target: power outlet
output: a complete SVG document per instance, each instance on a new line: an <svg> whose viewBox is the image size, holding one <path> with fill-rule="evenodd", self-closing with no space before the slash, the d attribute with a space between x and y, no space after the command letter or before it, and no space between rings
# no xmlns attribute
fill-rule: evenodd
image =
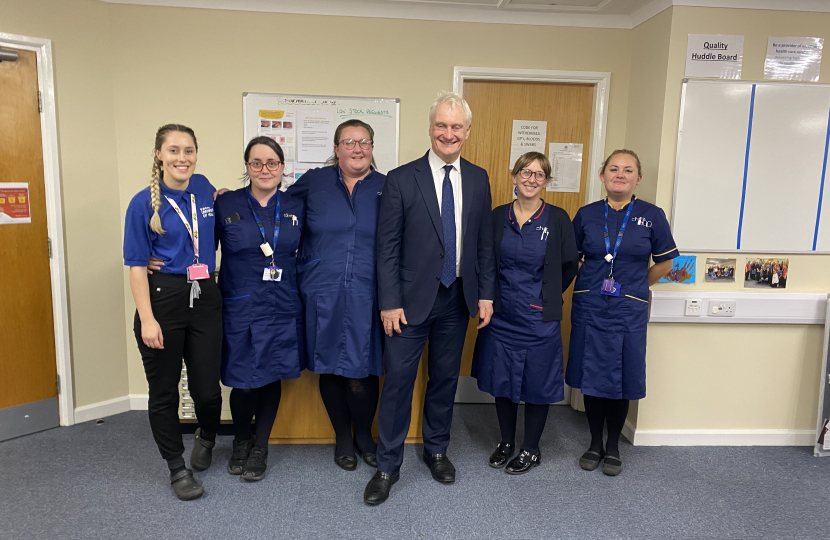
<svg viewBox="0 0 830 540"><path fill-rule="evenodd" d="M687 299L685 306L685 316L701 316L703 311L703 305L702 300L698 299Z"/></svg>
<svg viewBox="0 0 830 540"><path fill-rule="evenodd" d="M734 317L736 310L736 300L713 300L709 302L709 315L713 317Z"/></svg>

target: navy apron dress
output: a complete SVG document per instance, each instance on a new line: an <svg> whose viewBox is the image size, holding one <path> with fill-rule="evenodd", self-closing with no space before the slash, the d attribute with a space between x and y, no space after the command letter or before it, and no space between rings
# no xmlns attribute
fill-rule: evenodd
<svg viewBox="0 0 830 540"><path fill-rule="evenodd" d="M622 223L632 203L629 218L613 267L618 296L600 294L603 281L608 277L611 266L605 259L607 253L605 241L605 199L582 207L574 218L573 224L578 249L584 260L576 279L572 303L570 349L565 381L571 387L580 389L586 395L615 399L637 400L645 397L645 362L649 289L648 280L649 258L656 263L671 260L679 255L664 212L659 207L638 199L633 199L619 210L608 207L608 231L612 253Z"/></svg>
<svg viewBox="0 0 830 540"><path fill-rule="evenodd" d="M247 187L220 195L215 202L216 222L216 239L221 245L219 285L222 292L224 335L222 353L221 379L226 386L244 389L259 388L277 380L298 378L304 366L301 308L296 276L296 254L300 241L304 215L303 202L288 194L279 192L273 196L266 207L262 207L250 194ZM264 242L254 211L263 227L265 238L272 247L275 266L282 270L280 281L264 281L263 272L271 263L271 257L264 254L260 247ZM274 243L275 218L279 205L279 232L275 250Z"/></svg>
<svg viewBox="0 0 830 540"><path fill-rule="evenodd" d="M543 321L542 283L547 243L544 230L548 222L549 205L543 204L542 208L520 229L511 205L505 207L504 235L500 247L499 285L502 301L502 311L493 315L489 324L479 331L473 358L471 375L477 379L479 389L497 397L505 397L516 403L546 404L558 402L564 398L563 375L563 351L559 321Z"/></svg>
<svg viewBox="0 0 830 540"><path fill-rule="evenodd" d="M376 255L377 219L385 176L374 171L356 183L350 195L336 165L309 170L286 192L306 203L306 220L302 244L298 257L298 275L305 312L305 332L308 370L321 374L334 374L350 378L364 378L370 375L382 375L381 327L377 302Z"/></svg>

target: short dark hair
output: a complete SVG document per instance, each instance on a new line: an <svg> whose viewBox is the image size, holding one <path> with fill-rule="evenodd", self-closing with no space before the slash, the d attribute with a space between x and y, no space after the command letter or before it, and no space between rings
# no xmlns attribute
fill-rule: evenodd
<svg viewBox="0 0 830 540"><path fill-rule="evenodd" d="M530 165L534 161L538 161L545 174L546 178L550 178L552 168L549 160L544 154L537 152L528 152L519 157L515 163L511 173L514 176L518 175L520 171Z"/></svg>
<svg viewBox="0 0 830 540"><path fill-rule="evenodd" d="M243 160L247 165L252 148L257 145L264 145L272 149L276 153L280 160L280 161L284 163L284 152L278 143L271 138L266 136L258 136L250 140L244 152ZM250 178L247 171L247 166L243 175L243 183L250 182Z"/></svg>

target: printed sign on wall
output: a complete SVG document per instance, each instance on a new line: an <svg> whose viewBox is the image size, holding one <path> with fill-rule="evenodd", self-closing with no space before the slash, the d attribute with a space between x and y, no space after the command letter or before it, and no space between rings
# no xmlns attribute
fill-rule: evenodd
<svg viewBox="0 0 830 540"><path fill-rule="evenodd" d="M767 52L764 69L764 80L785 80L818 82L823 44L823 38L773 37L769 37Z"/></svg>
<svg viewBox="0 0 830 540"><path fill-rule="evenodd" d="M31 218L28 183L12 183L4 182L0 184L0 224L31 223Z"/></svg>
<svg viewBox="0 0 830 540"><path fill-rule="evenodd" d="M690 77L702 77L732 79L740 79L743 55L744 36L728 35L717 35L689 34L688 38L685 76Z"/></svg>

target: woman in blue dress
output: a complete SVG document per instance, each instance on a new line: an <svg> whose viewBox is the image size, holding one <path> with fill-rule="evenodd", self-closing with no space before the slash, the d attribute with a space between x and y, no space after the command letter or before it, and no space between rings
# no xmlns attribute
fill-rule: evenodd
<svg viewBox="0 0 830 540"><path fill-rule="evenodd" d="M335 431L335 463L346 471L357 468L356 450L362 453L364 461L371 466L376 466L376 444L370 433L379 398L379 377L382 373L381 329L376 296L376 232L379 207L385 176L374 170L373 149L373 129L367 124L357 119L345 121L337 127L334 137L334 154L325 167L309 170L286 192L306 203L306 220L298 262L298 275L305 312L306 349L308 369L320 375L319 384L321 396Z"/></svg>
<svg viewBox="0 0 830 540"><path fill-rule="evenodd" d="M565 380L568 385L582 390L591 436L591 445L578 461L584 470L595 470L603 459L603 473L613 476L623 471L618 442L628 411L629 401L645 398L645 359L649 288L672 269L672 260L679 255L663 209L634 197L634 191L641 179L641 167L637 155L629 150L615 150L605 161L599 175L607 193L607 198L582 207L573 219L573 226L582 261L574 289L569 359ZM603 429L606 424L608 435L603 449ZM650 259L656 263L649 268Z"/></svg>
<svg viewBox="0 0 830 540"><path fill-rule="evenodd" d="M493 212L496 263L499 271L492 320L478 334L472 365L472 376L478 380L478 388L494 396L502 439L488 460L491 467L502 468L509 474L524 474L540 463L539 443L551 404L563 400L563 352L560 327L562 315L562 293L569 287L577 272L578 256L569 217L563 209L544 202L540 197L551 172L551 165L543 153L529 152L517 160L511 173L518 197L513 203L497 207ZM524 442L518 455L513 460L518 404L525 401L525 427Z"/></svg>
<svg viewBox="0 0 830 540"><path fill-rule="evenodd" d="M266 473L269 435L276 417L281 395L281 380L298 378L303 368L301 301L299 297L296 274L296 254L300 241L305 209L301 200L279 191L284 165L284 155L279 145L268 137L256 137L250 141L245 151L246 180L250 180L250 186L221 194L216 201L216 239L221 245L222 254L219 281L224 303L223 322L224 331L221 372L222 382L231 388L230 403L235 435L228 471L249 481L261 480ZM256 418L253 438L251 432L251 421Z"/></svg>

